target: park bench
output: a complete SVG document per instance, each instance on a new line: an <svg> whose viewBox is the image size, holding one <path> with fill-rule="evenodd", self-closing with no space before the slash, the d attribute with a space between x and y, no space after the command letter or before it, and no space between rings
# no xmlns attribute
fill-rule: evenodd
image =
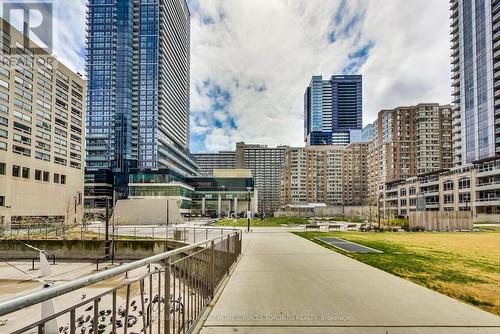
<svg viewBox="0 0 500 334"><path fill-rule="evenodd" d="M336 224L334 225L330 225L328 226L328 230L335 230L340 231L341 227L341 225Z"/></svg>
<svg viewBox="0 0 500 334"><path fill-rule="evenodd" d="M319 231L320 230L320 226L318 225L308 224L310 225L305 225L305 229L307 230L311 230L314 229Z"/></svg>
<svg viewBox="0 0 500 334"><path fill-rule="evenodd" d="M355 224L348 224L347 227L348 230L356 229L357 227L357 225Z"/></svg>

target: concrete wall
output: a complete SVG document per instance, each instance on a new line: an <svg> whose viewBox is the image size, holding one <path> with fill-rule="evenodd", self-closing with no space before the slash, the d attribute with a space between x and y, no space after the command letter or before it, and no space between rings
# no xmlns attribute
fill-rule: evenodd
<svg viewBox="0 0 500 334"><path fill-rule="evenodd" d="M347 218L356 218L360 217L364 219L375 219L377 216L377 206L372 206L331 206L321 208L323 207L316 208L312 211L297 210L289 211L280 211L276 212L275 216L280 217L340 217L344 216Z"/></svg>
<svg viewBox="0 0 500 334"><path fill-rule="evenodd" d="M167 215L167 199L162 199L153 198L151 199L129 199L117 201L113 214L117 225L142 225L165 224ZM175 200L169 199L168 202L169 224L171 225L180 224L184 222L180 212L180 200Z"/></svg>
<svg viewBox="0 0 500 334"><path fill-rule="evenodd" d="M474 222L485 223L500 223L500 214L475 214L474 217Z"/></svg>
<svg viewBox="0 0 500 334"><path fill-rule="evenodd" d="M57 260L61 259L82 260L94 260L105 255L104 245L104 241L90 240L26 240L27 243L37 248L45 250L55 255ZM135 260L161 253L165 251L165 241L159 240L117 240L115 243L115 260ZM38 253L25 245L22 241L14 240L3 240L0 244L0 258L7 259L30 259L38 257ZM176 249L185 245L184 243L170 240L167 243L168 250Z"/></svg>
<svg viewBox="0 0 500 334"><path fill-rule="evenodd" d="M418 212L410 212L409 217L409 224L410 228L423 226L427 231L443 231L466 230L472 230L473 226L472 217L470 212L462 211L426 211Z"/></svg>

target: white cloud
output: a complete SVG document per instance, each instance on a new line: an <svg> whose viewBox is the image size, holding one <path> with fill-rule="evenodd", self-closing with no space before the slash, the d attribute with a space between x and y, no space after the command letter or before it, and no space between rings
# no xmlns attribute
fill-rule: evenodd
<svg viewBox="0 0 500 334"><path fill-rule="evenodd" d="M422 102L449 103L449 66L448 3L431 0L410 1L392 0L375 1L273 0L229 1L191 1L192 13L192 113L201 113L210 119L204 124L210 126L215 111L207 101L207 91L196 91L195 87L207 79L231 93L231 100L226 108L237 124L237 130L227 127L222 129L208 128L204 146L211 151L234 146L234 141L243 140L256 143L303 145L303 94L312 74L322 74L326 77L339 72L350 63L347 55L373 42L368 59L359 71L364 77L364 116L365 124L373 120L380 109ZM336 39L335 43L328 44L328 35L333 31ZM336 23L335 18L341 5L341 20ZM255 85L267 88L261 92L256 92Z"/></svg>
<svg viewBox="0 0 500 334"><path fill-rule="evenodd" d="M194 146L212 151L234 147L234 142L242 140L253 143L303 145L303 94L312 74L322 74L326 77L340 71L350 63L348 55L373 42L368 58L358 71L364 76L364 124L372 121L380 109L425 102L449 103L450 97L448 2L431 0L327 0L191 0L192 17L191 30L191 106L193 118L191 133L201 142ZM59 60L75 71L84 72L85 22L85 0L56 0L54 53ZM210 98L213 87L219 87L230 94L229 102L220 96ZM336 42L329 45L328 36L333 31ZM214 100L224 107L222 112L215 107ZM214 127L214 121L222 123L222 129ZM342 19L336 22L337 12ZM356 17L359 24L351 24ZM203 85L209 79L210 85Z"/></svg>

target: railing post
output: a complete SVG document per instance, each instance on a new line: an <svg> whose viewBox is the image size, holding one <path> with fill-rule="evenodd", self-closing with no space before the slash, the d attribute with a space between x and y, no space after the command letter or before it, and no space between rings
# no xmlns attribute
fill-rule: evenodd
<svg viewBox="0 0 500 334"><path fill-rule="evenodd" d="M215 285L216 287L215 280L215 244L213 240L211 242L211 266L210 270L211 292L211 297L213 298L215 294Z"/></svg>
<svg viewBox="0 0 500 334"><path fill-rule="evenodd" d="M229 276L231 264L230 247L231 235L227 235L227 255L226 259L227 267L227 273Z"/></svg>
<svg viewBox="0 0 500 334"><path fill-rule="evenodd" d="M166 334L170 334L170 287L171 265L171 261L170 256L166 261L164 283L165 286L164 291L164 333Z"/></svg>
<svg viewBox="0 0 500 334"><path fill-rule="evenodd" d="M112 295L112 332L115 333L116 333L116 326L117 328L116 322L117 318L116 320L117 298L117 294L116 290L113 290Z"/></svg>
<svg viewBox="0 0 500 334"><path fill-rule="evenodd" d="M75 311L73 308L70 312L70 334L75 334L76 332L76 318Z"/></svg>

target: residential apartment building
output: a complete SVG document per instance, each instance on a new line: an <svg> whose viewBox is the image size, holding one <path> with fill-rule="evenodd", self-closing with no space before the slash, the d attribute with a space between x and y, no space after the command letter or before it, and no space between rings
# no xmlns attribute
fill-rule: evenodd
<svg viewBox="0 0 500 334"><path fill-rule="evenodd" d="M88 4L87 25L87 62L88 84L87 127L87 184L88 193L103 192L91 178L105 178L109 169L114 173L112 180L116 199L127 197L128 170L136 168L170 170L181 175L197 175L197 166L189 150L190 68L190 13L186 0L173 0L146 1L136 0L110 1L90 0ZM98 199L90 195L86 199L89 206L95 205Z"/></svg>
<svg viewBox="0 0 500 334"><path fill-rule="evenodd" d="M400 217L407 217L409 212L418 210L431 211L471 211L475 221L486 222L500 222L500 158L491 158L486 161L437 173L429 173L407 179L387 183L382 201L381 206L385 218Z"/></svg>
<svg viewBox="0 0 500 334"><path fill-rule="evenodd" d="M367 179L368 175L368 142L356 142L348 145L343 152L342 163L342 190L343 192L342 201L344 205L359 205L368 203L367 193L368 189Z"/></svg>
<svg viewBox="0 0 500 334"><path fill-rule="evenodd" d="M199 174L203 176L213 176L213 169L247 169L251 171L255 183L255 187L258 193L258 205L260 212L270 215L279 209L280 202L280 173L284 160L287 146L269 147L267 145L251 144L247 144L243 142L237 142L235 151L226 151L215 153L200 153L194 154L199 168Z"/></svg>
<svg viewBox="0 0 500 334"><path fill-rule="evenodd" d="M452 94L454 137L454 162L456 166L462 166L500 154L500 2L494 1L450 0L451 36Z"/></svg>
<svg viewBox="0 0 500 334"><path fill-rule="evenodd" d="M362 121L362 76L358 75L334 75L328 80L323 80L322 76L313 76L304 94L304 137L307 146L314 145L347 145L355 139L361 139Z"/></svg>
<svg viewBox="0 0 500 334"><path fill-rule="evenodd" d="M204 176L213 176L213 169L232 169L236 168L236 151L221 151L217 153L198 153L193 155L196 159L198 167L198 171L199 175Z"/></svg>
<svg viewBox="0 0 500 334"><path fill-rule="evenodd" d="M82 218L84 134L85 82L80 75L73 72L46 52L4 20L0 19L0 121L0 223L71 223L80 222Z"/></svg>
<svg viewBox="0 0 500 334"><path fill-rule="evenodd" d="M365 202L367 190L366 175L367 170L366 165L367 161L366 156L369 143L352 143L347 146L333 145L309 146L302 148L291 148L287 150L281 176L281 206L288 204L323 203L330 206L351 205L359 205Z"/></svg>
<svg viewBox="0 0 500 334"><path fill-rule="evenodd" d="M236 168L241 169L247 169L251 170L258 193L258 204L259 210L263 213L270 215L279 209L280 193L280 172L285 158L286 146L270 147L266 145L246 144L243 142L236 143Z"/></svg>
<svg viewBox="0 0 500 334"><path fill-rule="evenodd" d="M447 105L443 106L435 103L423 103L415 106L401 107L390 110L383 110L379 112L377 120L374 122L372 142L369 146L368 156L370 157L368 177L369 191L373 201L383 189L385 183L409 178L421 174L452 168L452 130L451 123L452 117L451 106Z"/></svg>

